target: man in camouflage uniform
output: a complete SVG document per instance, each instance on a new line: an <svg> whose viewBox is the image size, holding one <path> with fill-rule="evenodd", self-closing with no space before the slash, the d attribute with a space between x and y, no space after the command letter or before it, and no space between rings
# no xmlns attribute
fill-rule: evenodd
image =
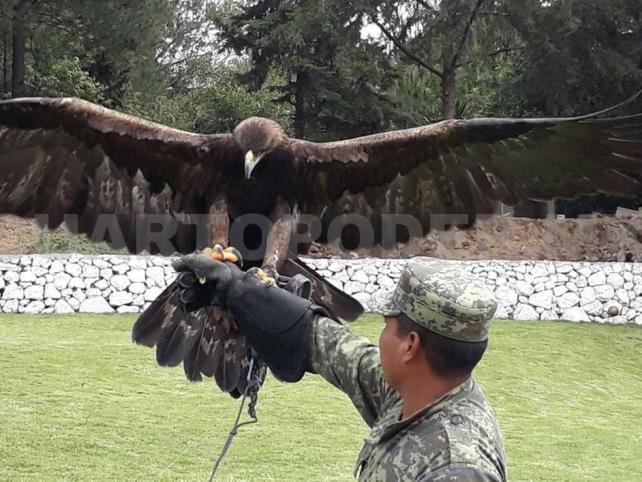
<svg viewBox="0 0 642 482"><path fill-rule="evenodd" d="M486 348L489 322L496 309L494 297L487 289L470 279L466 274L453 269L453 263L427 258L414 258L408 262L394 292L376 299L377 311L384 315L386 324L379 341L379 349L367 340L356 336L332 320L318 316L313 326L310 367L349 396L365 421L372 429L358 458L356 470L360 480L506 481L506 457L497 421L487 399L470 373Z"/></svg>
<svg viewBox="0 0 642 482"><path fill-rule="evenodd" d="M177 268L207 279L213 287L211 299L226 305L249 340L277 377L287 381L298 381L305 371L317 373L347 394L371 430L358 457L355 473L359 480L482 481L506 481L506 457L498 424L488 401L470 374L487 347L489 321L497 308L493 294L449 262L430 258L413 258L408 262L394 291L377 299L377 311L383 313L385 321L378 348L366 339L352 334L345 327L326 317L313 306L278 288L266 286L226 264L185 257Z"/></svg>

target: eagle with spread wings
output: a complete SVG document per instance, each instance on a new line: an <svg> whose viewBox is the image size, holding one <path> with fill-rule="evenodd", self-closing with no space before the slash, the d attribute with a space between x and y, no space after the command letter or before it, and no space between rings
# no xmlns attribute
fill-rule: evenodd
<svg viewBox="0 0 642 482"><path fill-rule="evenodd" d="M514 205L526 200L544 200L598 193L638 196L642 193L642 114L605 118L595 114L572 118L562 118L446 120L425 126L327 143L317 143L288 137L282 127L272 120L254 117L241 121L231 134L198 134L174 129L73 98L24 98L0 102L0 212L36 217L53 229L66 220L72 230L133 252L188 253L212 245L237 247L247 266L260 266L268 272L292 276L300 272L313 281L312 299L340 319L355 319L363 309L355 300L333 287L297 258L315 240L322 243L340 241L345 246L385 243L390 230L383 220L401 216L412 221L407 230L393 226L394 241L402 241L433 229L435 215L465 216L465 223L472 223L476 215L494 213L499 202ZM224 391L241 394L249 358L246 343L222 310L215 308L186 314L176 299L176 286L170 285L137 321L133 333L134 342L156 347L159 364L173 366L182 362L189 379L213 376ZM266 220L266 230L247 224L234 236L236 221L246 218ZM161 223L161 238L150 227ZM367 235L358 227L366 220Z"/></svg>

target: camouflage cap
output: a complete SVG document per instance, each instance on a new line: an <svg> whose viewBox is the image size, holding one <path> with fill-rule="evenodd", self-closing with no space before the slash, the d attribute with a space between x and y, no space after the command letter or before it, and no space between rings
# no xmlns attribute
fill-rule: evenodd
<svg viewBox="0 0 642 482"><path fill-rule="evenodd" d="M440 335L460 341L473 342L487 340L489 321L497 309L496 299L492 291L463 271L450 261L426 257L417 257L409 260L402 272L399 282L393 291L373 297L373 310L387 316L395 316L403 313L416 323Z"/></svg>

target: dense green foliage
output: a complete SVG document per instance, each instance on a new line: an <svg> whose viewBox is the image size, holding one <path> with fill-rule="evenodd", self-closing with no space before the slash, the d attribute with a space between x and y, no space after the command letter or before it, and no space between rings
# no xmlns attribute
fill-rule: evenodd
<svg viewBox="0 0 642 482"><path fill-rule="evenodd" d="M421 1L353 0L146 0L137 2L72 0L2 0L0 7L0 89L4 97L20 95L77 96L178 127L206 132L229 130L238 120L253 114L274 117L293 133L315 139L355 136L390 128L406 127L455 116L532 115L562 115L582 113L618 102L639 88L642 81L642 0L558 0L546 3L540 0L425 0Z"/></svg>
<svg viewBox="0 0 642 482"><path fill-rule="evenodd" d="M181 367L172 369L157 367L153 350L133 345L129 338L134 315L1 315L0 320L0 369L3 375L0 396L0 480L206 480L212 463L232 423L239 403L216 390L212 382L193 384L184 379ZM642 429L639 406L642 390L639 356L642 345L642 331L634 327L535 322L497 322L492 327L490 348L476 375L492 402L500 420L507 446L510 481L580 481L589 480L632 481L642 472L640 444ZM259 424L241 428L219 472L217 480L351 480L354 461L368 429L345 396L317 376L307 376L298 384L283 384L270 379L261 391L258 409ZM376 340L382 325L380 319L369 316L352 325L355 331Z"/></svg>

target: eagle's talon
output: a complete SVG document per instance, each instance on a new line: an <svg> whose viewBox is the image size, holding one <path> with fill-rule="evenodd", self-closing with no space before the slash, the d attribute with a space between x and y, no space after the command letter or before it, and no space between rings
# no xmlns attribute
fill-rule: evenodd
<svg viewBox="0 0 642 482"><path fill-rule="evenodd" d="M264 284L268 286L277 286L276 279L270 276L267 272L262 269L257 267L253 267L246 271L248 273L256 278Z"/></svg>
<svg viewBox="0 0 642 482"><path fill-rule="evenodd" d="M201 253L208 256L217 261L227 262L231 262L236 264L240 267L242 267L243 261L240 251L232 246L225 248L220 244L216 243L212 248L207 247Z"/></svg>

